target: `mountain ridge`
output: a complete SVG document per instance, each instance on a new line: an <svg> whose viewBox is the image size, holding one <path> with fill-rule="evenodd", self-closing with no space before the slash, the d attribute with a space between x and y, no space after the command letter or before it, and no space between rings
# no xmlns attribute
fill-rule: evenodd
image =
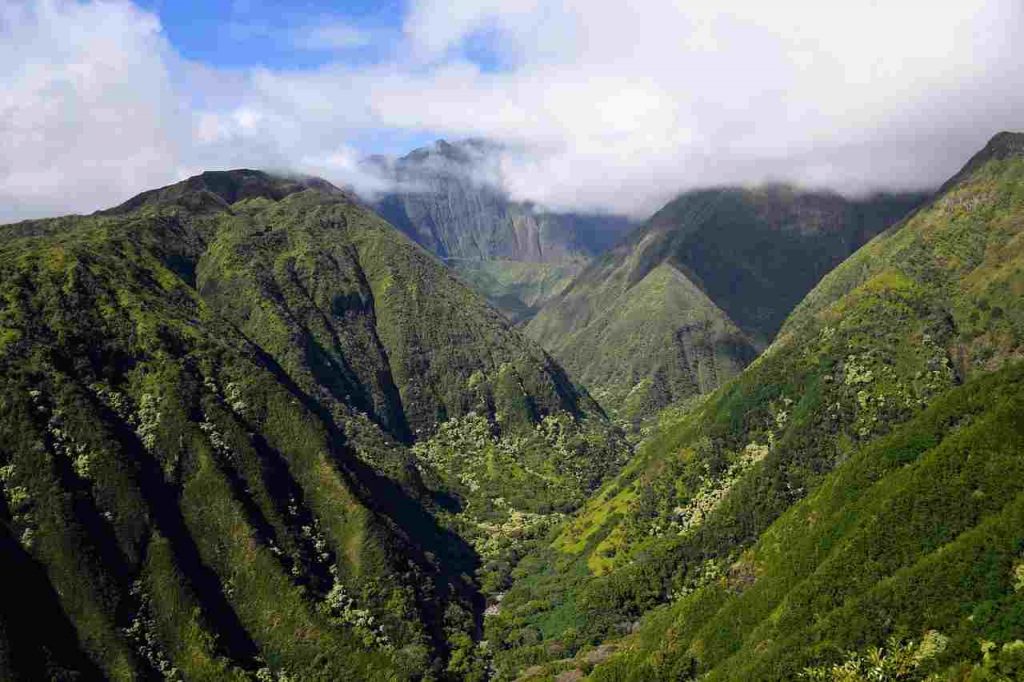
<svg viewBox="0 0 1024 682"><path fill-rule="evenodd" d="M232 169L220 171L206 171L178 182L159 188L142 192L115 207L97 212L106 215L116 215L128 213L148 205L156 205L164 203L184 202L196 205L207 195L211 195L227 206L246 199L262 198L277 201L295 193L310 189L329 194L352 196L323 179L310 176L296 176L292 177L276 176L262 171L250 169Z"/></svg>
<svg viewBox="0 0 1024 682"><path fill-rule="evenodd" d="M23 612L0 607L0 677L15 679L81 675L111 679L331 679L354 674L363 679L462 678L487 664L476 644L484 604L480 580L500 581L524 529L508 521L529 517L533 533L575 505L621 462L611 432L598 406L540 349L454 277L436 259L346 194L325 183L242 170L205 174L138 196L112 212L20 223L0 229L0 549L4 566L38 567L30 589L43 606L46 651L31 651ZM466 481L436 440L459 438L462 423L472 423L485 442L459 441L459 463L475 469ZM55 641L71 628L78 640Z"/></svg>
<svg viewBox="0 0 1024 682"><path fill-rule="evenodd" d="M671 348L691 310L702 310L724 334L710 344L716 354L729 358L722 366L721 380L729 379L745 366L770 339L783 318L818 279L848 253L920 203L924 195L877 195L854 202L830 192L812 192L786 185L771 185L755 189L725 188L692 191L677 197L580 273L559 295L547 302L527 325L527 333L544 345L593 391L607 408L631 419L642 419L677 400L703 394L717 387L717 383L691 388L701 382L679 378L674 387L635 401L643 377L678 372L678 354ZM686 278L691 286L679 288L675 307L650 310L648 317L658 320L663 350L643 349L639 326L650 321L626 322L631 315L618 303L664 263ZM615 355L629 371L612 377L603 358ZM607 338L606 345L595 354L594 338ZM620 320L608 321L608 310L622 310ZM610 325L622 331L613 337L605 331Z"/></svg>
<svg viewBox="0 0 1024 682"><path fill-rule="evenodd" d="M946 191L870 241L822 279L795 309L770 347L749 367L689 410L666 411L629 464L562 527L554 542L525 559L499 613L487 621L491 638L500 643L499 668L532 679L564 672L597 680L700 679L848 679L843 673L890 659L907 661L909 679L1003 679L1022 673L1015 651L1024 634L1016 574L1022 540L1016 525L1024 492L1013 472L1020 466L1020 385L1024 345L1024 251L1020 250L1024 211L1024 156L1013 151L970 162Z"/></svg>

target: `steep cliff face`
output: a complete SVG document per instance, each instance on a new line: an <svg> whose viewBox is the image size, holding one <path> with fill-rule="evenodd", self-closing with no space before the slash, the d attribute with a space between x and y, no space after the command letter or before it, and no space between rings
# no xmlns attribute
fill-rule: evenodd
<svg viewBox="0 0 1024 682"><path fill-rule="evenodd" d="M833 194L806 192L780 185L756 190L728 189L691 192L676 199L582 272L562 293L548 302L529 323L526 331L548 348L610 408L626 416L645 416L676 400L704 393L736 374L772 338L785 316L821 277L856 248L921 203L924 195L882 195L854 202ZM680 360L679 344L702 348L703 365ZM652 329L660 342L649 346Z"/></svg>
<svg viewBox="0 0 1024 682"><path fill-rule="evenodd" d="M472 276L476 263L489 262L488 269L498 275L486 283L491 286L481 290L495 306L519 320L529 316L546 298L549 288L529 291L544 294L528 303L519 297L519 290L533 281L558 275L562 286L589 260L616 241L629 228L630 222L622 217L545 212L530 204L512 201L501 187L496 148L484 142L470 140L451 144L443 140L393 161L377 158L370 166L398 189L378 199L373 206L383 217L427 249L457 268L467 268L471 284L481 280ZM506 263L528 263L532 266L510 265Z"/></svg>
<svg viewBox="0 0 1024 682"><path fill-rule="evenodd" d="M0 607L0 677L27 680L79 675L86 678L285 679L392 679L431 674L460 678L459 666L472 665L480 611L475 516L460 513L475 489L455 489L455 463L414 447L467 420L483 432L500 473L481 466L473 485L493 491L511 477L530 495L508 499L491 517L499 521L526 508L538 513L572 507L616 465L607 450L562 445L558 455L537 461L551 423L566 437L606 433L600 410L537 345L522 336L431 256L344 193L322 181L281 179L254 170L203 174L91 216L27 222L0 228L0 565L24 574L24 595ZM39 609L14 608L31 598Z"/></svg>

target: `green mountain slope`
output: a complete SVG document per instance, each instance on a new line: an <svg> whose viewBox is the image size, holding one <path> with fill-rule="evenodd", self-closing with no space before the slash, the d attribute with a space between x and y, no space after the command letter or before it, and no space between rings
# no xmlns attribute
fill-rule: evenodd
<svg viewBox="0 0 1024 682"><path fill-rule="evenodd" d="M854 202L833 194L807 192L784 186L772 186L757 190L725 189L690 192L668 204L615 248L584 271L561 295L547 304L528 325L527 332L555 354L571 372L589 386L605 406L628 416L646 416L676 400L706 392L737 373L776 332L783 319L820 278L859 246L922 202L923 195L880 195ZM678 362L678 346L687 342L695 318L717 331L691 343L711 346L719 370L714 381ZM646 279L666 267L678 273L679 286L670 305L633 289L654 288ZM657 327L661 350L645 349L650 327ZM612 356L625 360L624 371L612 373L605 361ZM629 299L639 299L647 314L634 310Z"/></svg>
<svg viewBox="0 0 1024 682"><path fill-rule="evenodd" d="M447 259L445 263L514 323L520 323L531 319L544 303L563 291L584 266L582 262L554 263L539 263L510 260Z"/></svg>
<svg viewBox="0 0 1024 682"><path fill-rule="evenodd" d="M0 228L0 565L17 573L0 608L0 676L4 679L309 679L400 679L433 675L461 680L485 664L475 644L483 602L475 575L481 559L475 548L485 517L471 508L475 491L458 489L453 462L429 457L430 445L464 420L481 425L491 449L501 449L500 469L482 469L476 485L492 492L508 485L532 492L521 510L512 494L485 522L570 509L616 465L615 439L594 402L574 387L559 367L421 249L345 194L322 181L280 179L255 171L209 172L94 215L21 223ZM560 426L558 455L536 462L554 423ZM474 466L489 454L484 447L459 451Z"/></svg>
<svg viewBox="0 0 1024 682"><path fill-rule="evenodd" d="M713 389L736 374L757 355L753 345L725 313L678 268L666 261L649 268L642 264L645 247L651 238L641 238L638 246L632 244L643 229L586 268L560 295L545 305L528 324L525 331L557 356L573 375L591 390L598 401L622 420L637 420L650 416L667 405L695 397Z"/></svg>
<svg viewBox="0 0 1024 682"><path fill-rule="evenodd" d="M488 626L493 639L506 649L498 659L505 671L552 658L566 658L554 667L597 667L596 679L682 679L709 673L709 679L792 679L803 665L827 665L851 649L863 655L891 635L936 643L938 629L947 647L928 666L1012 664L981 660L977 637L1008 645L1024 635L1014 578L1021 545L1019 530L1020 389L1024 320L1024 135L999 135L929 204L861 249L822 281L793 313L770 348L746 370L687 414L668 415L626 469L565 526L548 549L526 559L516 570L517 582ZM591 643L613 640L633 631L637 634L571 660L573 652Z"/></svg>
<svg viewBox="0 0 1024 682"><path fill-rule="evenodd" d="M586 261L575 260L567 262L539 263L498 259L492 260L448 259L444 262L490 304L514 323L520 325L529 321L545 303L566 289L573 279L585 267Z"/></svg>
<svg viewBox="0 0 1024 682"><path fill-rule="evenodd" d="M618 415L628 418L650 415L667 405L708 392L736 374L754 358L755 352L749 341L718 307L680 271L668 263L662 263L616 296L610 296L585 324L564 338L550 341L552 350L561 357L584 384L593 387L595 397L604 405L615 406ZM531 333L555 314L545 310L542 318L528 328ZM614 275L604 293L614 285Z"/></svg>
<svg viewBox="0 0 1024 682"><path fill-rule="evenodd" d="M673 595L671 603L648 613L637 633L623 642L619 651L592 671L595 680L677 680L700 674L707 680L812 679L920 679L935 673L938 679L964 679L965 671L976 668L974 679L1019 679L1024 661L1013 643L1024 634L1024 556L1024 486L1020 485L1024 466L1024 367L1020 364L952 390L911 421L855 452L805 500L793 506L746 551L702 580L698 588ZM868 677L868 668L886 670L867 655L875 645L891 656L902 647L908 649L902 678L890 667L887 677ZM861 658L862 677L847 678L838 670ZM997 661L982 663L982 642L992 642Z"/></svg>

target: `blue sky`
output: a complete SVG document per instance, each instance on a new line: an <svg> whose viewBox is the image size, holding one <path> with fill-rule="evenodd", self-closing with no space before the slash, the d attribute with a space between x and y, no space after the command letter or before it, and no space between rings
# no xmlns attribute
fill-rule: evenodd
<svg viewBox="0 0 1024 682"><path fill-rule="evenodd" d="M262 0L202 1L184 2L180 0L143 0L139 5L157 14L170 41L185 58L224 68L264 67L278 69L309 69L319 67L339 59L356 64L384 59L400 37L402 20L406 7L402 0L347 0L341 3L324 0L306 0L285 3ZM354 38L362 33L365 41L354 39L350 45L297 48L293 35L331 25L343 25L352 28Z"/></svg>
<svg viewBox="0 0 1024 682"><path fill-rule="evenodd" d="M139 0L138 6L157 14L170 41L183 57L219 68L236 69L255 67L290 70L309 70L338 63L356 66L376 64L398 57L402 50L402 27L410 5L404 0L296 0L285 3L266 0L212 0L208 2L173 0ZM452 50L455 54L472 62L485 71L496 71L504 66L495 45L496 36L491 31L479 30L468 35Z"/></svg>
<svg viewBox="0 0 1024 682"><path fill-rule="evenodd" d="M165 35L178 54L188 60L218 69L242 72L249 69L263 69L286 72L313 72L326 67L366 68L403 60L407 49L403 41L403 25L410 8L407 0L295 0L285 3L268 0L212 0L208 2L173 0L139 0L136 5L157 15ZM353 130L346 143L359 153L400 155L444 136L444 131L424 128L417 130ZM465 60L486 73L495 73L509 67L497 47L501 36L485 27L469 32L445 51L445 58Z"/></svg>

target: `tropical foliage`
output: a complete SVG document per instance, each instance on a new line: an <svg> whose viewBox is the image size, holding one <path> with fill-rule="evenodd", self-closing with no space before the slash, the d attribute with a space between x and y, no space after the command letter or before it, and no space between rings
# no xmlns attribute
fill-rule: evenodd
<svg viewBox="0 0 1024 682"><path fill-rule="evenodd" d="M449 433L475 414L486 415L491 445L511 466L536 467L551 440L562 486L545 511L569 511L622 457L603 445L614 435L596 405L546 356L428 255L342 192L318 180L281 180L252 170L207 174L145 194L102 214L6 226L0 248L0 565L12 573L0 609L0 678L28 680L73 677L120 679L339 679L456 678L487 667L478 642L482 609L476 550L456 533L460 490L435 483L456 480L455 461L433 461L430 486L412 444Z"/></svg>
<svg viewBox="0 0 1024 682"><path fill-rule="evenodd" d="M689 409L666 415L623 471L567 522L549 545L526 557L514 573L518 578L487 626L497 644L496 667L506 675L543 662L548 672L569 668L594 645L615 643L617 654L592 669L594 679L793 679L805 668L844 666L846 651L866 652L893 636L918 641L931 629L950 639L939 667L975 660L978 640L1010 644L1023 635L1016 575L1023 545L1017 527L1021 453L1021 359L1024 346L1024 252L1020 250L1024 211L1024 149L1019 137L998 136L941 194L907 220L872 241L824 279L794 312L771 347L741 375Z"/></svg>

